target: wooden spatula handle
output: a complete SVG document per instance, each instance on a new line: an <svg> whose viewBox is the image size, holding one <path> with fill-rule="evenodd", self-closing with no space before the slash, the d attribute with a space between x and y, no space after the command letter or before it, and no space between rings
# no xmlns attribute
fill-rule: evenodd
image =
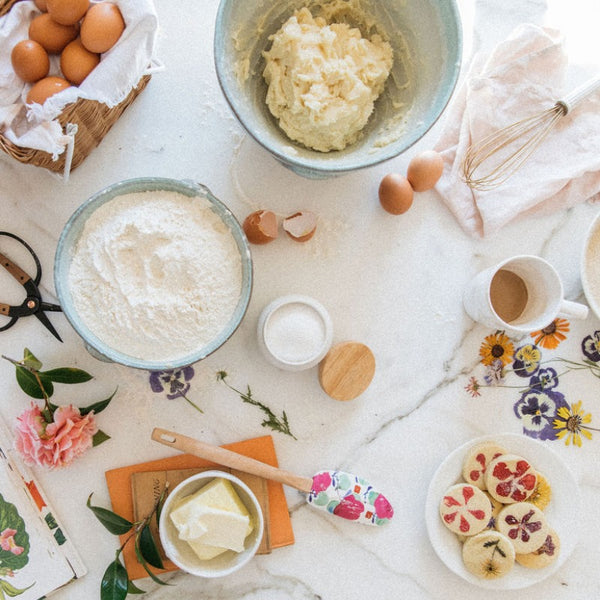
<svg viewBox="0 0 600 600"><path fill-rule="evenodd" d="M239 454L218 446L211 445L193 438L160 428L154 428L151 436L153 440L186 453L194 455L224 466L279 482L309 494L312 488L312 478L302 477L285 470L277 468L249 457Z"/></svg>

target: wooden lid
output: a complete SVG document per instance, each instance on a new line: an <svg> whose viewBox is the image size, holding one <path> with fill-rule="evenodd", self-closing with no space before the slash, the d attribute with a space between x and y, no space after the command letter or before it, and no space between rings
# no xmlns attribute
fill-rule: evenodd
<svg viewBox="0 0 600 600"><path fill-rule="evenodd" d="M346 401L353 399L365 391L369 385L375 373L375 359L371 350L365 345L358 342L346 341L332 347L319 365L319 380L322 388L333 399Z"/></svg>

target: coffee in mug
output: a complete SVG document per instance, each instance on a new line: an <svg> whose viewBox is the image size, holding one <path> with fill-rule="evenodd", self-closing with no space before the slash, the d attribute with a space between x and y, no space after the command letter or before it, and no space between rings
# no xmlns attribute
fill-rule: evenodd
<svg viewBox="0 0 600 600"><path fill-rule="evenodd" d="M587 318L588 306L565 300L562 283L556 270L545 260L537 256L519 255L508 259L479 273L466 288L463 298L464 308L472 319L490 327L516 333L528 333L545 328L558 314L572 318Z"/></svg>

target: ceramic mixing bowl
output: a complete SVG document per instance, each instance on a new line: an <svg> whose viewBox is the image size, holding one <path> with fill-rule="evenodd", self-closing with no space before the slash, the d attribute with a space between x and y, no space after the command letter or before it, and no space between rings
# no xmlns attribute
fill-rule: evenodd
<svg viewBox="0 0 600 600"><path fill-rule="evenodd" d="M204 358L216 350L226 342L238 327L246 312L251 295L253 275L251 255L247 240L239 223L229 209L204 186L195 182L153 177L127 180L111 185L92 196L77 209L67 222L58 241L54 267L55 288L64 314L85 343L87 348L96 358L146 370L164 370L177 368L192 364ZM81 235L87 220L98 208L120 196L145 191L177 192L186 196L202 198L208 201L211 209L223 222L231 233L240 254L242 277L240 296L235 309L229 320L217 336L208 343L187 355L168 360L145 360L125 354L113 348L91 331L76 310L69 282L69 271L74 249ZM139 248L139 252L144 252L144 248ZM117 306L109 310L118 310Z"/></svg>
<svg viewBox="0 0 600 600"><path fill-rule="evenodd" d="M274 2L259 0L221 0L217 15L214 43L216 72L223 92L231 108L248 133L282 163L300 175L312 178L324 178L374 165L398 155L415 143L432 127L449 101L459 74L462 50L462 28L455 0L391 0L384 2L365 0L338 3L345 11L338 19L358 28L365 37L379 31L390 42L394 53L394 65L383 92L378 99L360 140L340 151L321 152L309 149L290 140L280 128L265 103L267 87L262 75L266 63L261 53L270 47L269 39L297 9L306 6L316 15L321 2L313 0L289 0ZM367 21L370 15L374 24L367 32L359 21Z"/></svg>
<svg viewBox="0 0 600 600"><path fill-rule="evenodd" d="M236 477L227 472L215 470L198 473L183 481L172 490L167 497L161 511L159 526L159 532L161 543L168 558L180 568L191 574L209 578L220 577L231 574L247 564L256 553L262 539L264 524L264 519L260 505L255 495L246 484ZM201 560L192 549L187 542L180 539L176 528L169 517L170 513L182 499L198 491L217 477L229 480L238 496L248 511L253 525L253 529L244 542L244 549L239 553L229 550L209 560Z"/></svg>

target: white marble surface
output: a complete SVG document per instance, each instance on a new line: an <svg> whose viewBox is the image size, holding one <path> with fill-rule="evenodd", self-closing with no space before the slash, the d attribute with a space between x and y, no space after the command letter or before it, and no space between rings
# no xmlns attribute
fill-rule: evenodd
<svg viewBox="0 0 600 600"><path fill-rule="evenodd" d="M0 226L28 239L40 256L44 270L42 289L47 300L53 300L52 265L57 238L66 220L84 199L114 181L148 175L195 179L207 185L241 219L253 208L269 208L284 216L298 209L314 210L321 220L317 236L305 246L284 238L266 247L254 247L255 285L247 316L233 338L215 354L197 365L189 396L205 410L200 416L182 400L169 401L149 389L147 374L93 360L61 314L49 315L66 342L61 345L32 317L0 335L0 352L18 358L26 345L48 366L80 366L96 376L92 382L65 390L62 400L86 405L120 387L110 407L98 417L99 424L112 438L63 471L35 471L86 562L89 574L55 594L56 600L98 599L101 576L114 555L117 540L102 528L84 504L91 491L97 504L108 506L105 470L172 454L149 439L152 427L161 426L219 444L262 435L261 414L215 380L216 370L227 370L231 384L251 387L255 395L278 413L285 409L297 441L273 432L280 465L307 477L322 468L339 468L365 476L385 492L397 509L394 521L384 529L363 527L314 511L295 490L286 489L296 543L256 558L241 571L225 579L207 581L180 574L169 577L173 586L154 590L146 598L339 599L353 597L424 599L479 597L484 593L451 573L438 558L428 540L423 516L427 486L437 467L454 448L479 435L523 431L513 411L516 390L497 388L472 399L464 390L472 371L481 375L477 352L488 330L472 322L463 311L460 297L466 282L480 269L515 253L540 254L556 267L564 281L567 298L583 299L578 264L584 235L599 206L583 202L574 209L514 223L489 240L473 240L464 234L434 192L419 194L410 212L396 218L382 211L376 198L380 178L389 171L403 172L414 153L435 145L443 120L414 148L386 164L326 181L307 181L282 167L242 131L221 95L213 69L212 40L217 0L171 2L156 0L160 24L158 55L165 65L88 159L74 172L68 185L42 170L0 156ZM254 332L259 313L274 297L290 293L311 294L332 312L335 342L353 338L369 345L377 358L377 372L369 389L358 399L345 403L333 401L319 387L316 368L300 373L280 372L260 356ZM491 48L521 22L545 23L563 28L571 41L574 78L598 71L598 43L593 25L597 0L465 1L460 3L464 19L466 60L472 49ZM600 592L597 556L600 522L599 434L579 448L567 447L561 441L544 442L561 455L580 482L582 501L580 541L560 571L530 590L537 598L596 598ZM565 376L563 393L600 421L599 383L590 373L582 372ZM0 363L1 415L11 423L29 402L17 386L11 365ZM568 340L555 352L579 360L578 341L600 327L592 314L584 322L572 323ZM491 599L522 598L525 592L484 592ZM1 297L16 304L20 294L15 287L13 297ZM142 580L139 586L152 591L156 585Z"/></svg>

